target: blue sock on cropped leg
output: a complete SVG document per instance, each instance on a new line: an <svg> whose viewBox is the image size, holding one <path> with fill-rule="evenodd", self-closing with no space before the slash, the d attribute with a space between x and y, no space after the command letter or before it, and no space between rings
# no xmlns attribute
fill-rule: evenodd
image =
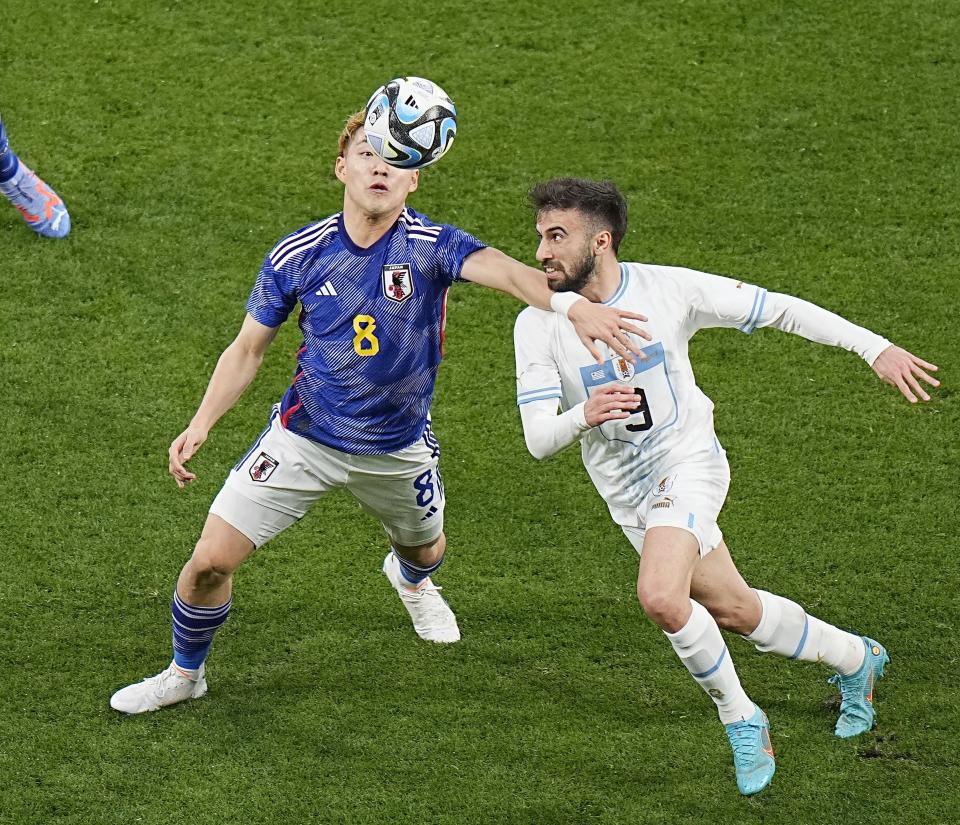
<svg viewBox="0 0 960 825"><path fill-rule="evenodd" d="M7 135L2 120L0 120L0 184L13 178L16 173L19 166L19 160L16 154L10 149Z"/></svg>
<svg viewBox="0 0 960 825"><path fill-rule="evenodd" d="M171 607L173 632L174 663L183 670L196 670L202 665L208 654L215 632L226 622L232 603L232 598L222 605L211 607L202 607L190 605L183 601L175 591Z"/></svg>
<svg viewBox="0 0 960 825"><path fill-rule="evenodd" d="M428 577L440 567L444 559L444 555L432 565L419 565L404 558L394 549L393 551L398 561L402 578L411 585L417 585Z"/></svg>

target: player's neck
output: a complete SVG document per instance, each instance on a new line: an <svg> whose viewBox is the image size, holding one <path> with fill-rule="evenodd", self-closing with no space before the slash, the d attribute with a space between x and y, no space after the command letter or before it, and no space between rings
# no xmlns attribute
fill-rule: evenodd
<svg viewBox="0 0 960 825"><path fill-rule="evenodd" d="M610 299L619 288L621 281L621 276L619 263L616 258L611 255L606 255L597 263L595 271L589 282L579 293L590 301L600 303Z"/></svg>
<svg viewBox="0 0 960 825"><path fill-rule="evenodd" d="M379 213L375 214L366 212L346 199L342 213L344 226L351 241L360 248L367 248L373 245L389 231L396 222L403 209L403 205L388 213Z"/></svg>

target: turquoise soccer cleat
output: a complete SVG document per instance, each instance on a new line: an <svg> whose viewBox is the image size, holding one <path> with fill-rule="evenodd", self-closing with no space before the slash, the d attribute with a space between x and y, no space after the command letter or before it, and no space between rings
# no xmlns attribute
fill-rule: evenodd
<svg viewBox="0 0 960 825"><path fill-rule="evenodd" d="M836 674L828 681L839 686L841 697L840 714L835 727L835 733L838 737L847 738L859 735L871 729L875 723L875 711L873 705L873 695L875 683L883 674L885 666L890 660L885 648L877 642L867 637L862 637L865 647L865 657L863 665L856 673L848 676Z"/></svg>
<svg viewBox="0 0 960 825"><path fill-rule="evenodd" d="M756 794L769 784L775 772L775 758L769 734L769 723L767 717L760 708L755 705L755 712L750 719L725 725L725 729L732 748L738 788L741 794L746 795Z"/></svg>
<svg viewBox="0 0 960 825"><path fill-rule="evenodd" d="M61 197L18 158L18 168L11 179L0 183L0 191L13 205L19 211L29 227L42 236L53 238L63 238L69 233L71 225L67 209ZM8 140L2 120L0 118L0 156L8 149Z"/></svg>

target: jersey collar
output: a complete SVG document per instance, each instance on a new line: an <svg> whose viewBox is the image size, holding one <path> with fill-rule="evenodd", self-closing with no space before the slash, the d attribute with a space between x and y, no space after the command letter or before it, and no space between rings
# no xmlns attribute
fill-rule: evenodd
<svg viewBox="0 0 960 825"><path fill-rule="evenodd" d="M348 233L345 226L342 211L338 215L338 231L344 247L356 256L368 257L374 254L386 246L398 226L396 221L389 230L374 243L370 246L365 248L356 245Z"/></svg>
<svg viewBox="0 0 960 825"><path fill-rule="evenodd" d="M629 271L622 262L619 267L620 271L620 283L618 287L610 298L602 302L605 305L609 305L613 304L622 297L626 290L629 283Z"/></svg>

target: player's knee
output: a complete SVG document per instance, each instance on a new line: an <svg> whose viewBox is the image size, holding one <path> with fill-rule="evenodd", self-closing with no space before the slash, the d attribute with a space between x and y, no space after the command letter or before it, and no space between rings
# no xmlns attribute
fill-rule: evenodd
<svg viewBox="0 0 960 825"><path fill-rule="evenodd" d="M682 626L689 611L689 596L672 592L660 586L656 582L638 581L637 594L640 604L646 615L660 627L672 632Z"/></svg>
<svg viewBox="0 0 960 825"><path fill-rule="evenodd" d="M187 573L191 584L198 589L205 590L211 590L215 589L231 578L236 566L231 561L228 554L223 553L213 540L202 538L198 543L187 565Z"/></svg>
<svg viewBox="0 0 960 825"><path fill-rule="evenodd" d="M405 558L419 565L428 566L435 564L443 557L446 547L446 541L445 534L441 532L438 538L433 543L416 546L394 545L398 553Z"/></svg>

